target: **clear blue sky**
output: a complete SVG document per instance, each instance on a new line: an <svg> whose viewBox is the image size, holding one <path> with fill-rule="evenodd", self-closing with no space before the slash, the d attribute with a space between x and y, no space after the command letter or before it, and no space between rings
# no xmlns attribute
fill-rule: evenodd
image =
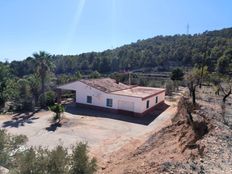
<svg viewBox="0 0 232 174"><path fill-rule="evenodd" d="M186 33L186 27L189 22L190 28L190 33L200 33L206 30L211 30L232 27L232 0L0 0L0 61L10 60L21 60L29 56L35 51L44 50L52 54L78 54L83 52L96 51L100 51L113 48L136 41L139 39L144 39L159 35L169 35Z"/></svg>

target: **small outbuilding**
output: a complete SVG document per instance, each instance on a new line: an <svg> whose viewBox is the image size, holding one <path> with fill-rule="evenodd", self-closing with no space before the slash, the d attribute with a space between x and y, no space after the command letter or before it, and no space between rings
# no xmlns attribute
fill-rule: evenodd
<svg viewBox="0 0 232 174"><path fill-rule="evenodd" d="M103 78L99 79L85 79L69 83L58 87L59 90L70 90L75 91L76 95L76 104L81 107L85 107L90 108L112 112L117 113L130 115L137 116L143 116L149 113L154 112L155 108L159 106L160 104L164 103L165 95L165 89L161 88L146 87L138 86L134 86L128 85L121 83L117 83L116 80L109 78Z"/></svg>

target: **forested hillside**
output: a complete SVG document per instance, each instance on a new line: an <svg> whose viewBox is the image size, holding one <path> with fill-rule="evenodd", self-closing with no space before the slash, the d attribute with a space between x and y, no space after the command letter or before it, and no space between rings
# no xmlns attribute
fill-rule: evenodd
<svg viewBox="0 0 232 174"><path fill-rule="evenodd" d="M102 73L112 71L116 71L128 69L135 69L147 67L153 68L157 68L157 70L161 70L170 71L169 67L176 66L191 66L197 63L201 62L204 56L208 59L208 64L215 65L217 59L223 55L224 51L232 47L232 28L228 29L224 29L219 31L206 32L202 34L190 36L190 35L161 36L158 36L150 39L142 40L136 42L128 45L123 46L113 50L109 50L99 53L92 53L82 54L78 56L59 56L59 58L54 58L57 66L56 73L62 73L67 72L68 69L71 72L77 69L84 70L96 70ZM207 51L207 55L203 54Z"/></svg>
<svg viewBox="0 0 232 174"><path fill-rule="evenodd" d="M150 39L140 40L134 43L111 50L107 50L99 53L95 52L86 53L78 55L72 55L68 56L60 55L55 55L51 58L56 66L55 73L58 74L65 74L74 73L77 71L87 72L96 70L101 73L105 73L128 70L133 70L143 68L152 68L157 71L170 71L173 67L180 66L188 67L204 62L210 69L214 69L219 58L222 57L226 50L232 47L232 28L229 28L216 31L207 31L201 34L189 35L159 36ZM33 71L34 68L33 59L28 58L24 61L13 61L10 65L16 75L21 76L29 74Z"/></svg>

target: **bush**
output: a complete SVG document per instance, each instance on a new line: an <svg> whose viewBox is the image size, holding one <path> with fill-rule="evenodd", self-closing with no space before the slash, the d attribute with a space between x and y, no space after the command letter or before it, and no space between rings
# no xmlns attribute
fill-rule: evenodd
<svg viewBox="0 0 232 174"><path fill-rule="evenodd" d="M9 155L8 155L6 150L7 138L6 134L4 130L0 130L0 165L2 166L6 166L6 163L7 165L9 159Z"/></svg>
<svg viewBox="0 0 232 174"><path fill-rule="evenodd" d="M19 101L14 103L16 107L16 111L18 112L25 111L33 111L35 106L34 105L32 101L33 100L27 99L19 99Z"/></svg>
<svg viewBox="0 0 232 174"><path fill-rule="evenodd" d="M70 174L93 174L97 169L96 159L94 158L91 159L91 161L87 155L87 145L83 143L78 143L73 149L71 159L71 165Z"/></svg>
<svg viewBox="0 0 232 174"><path fill-rule="evenodd" d="M12 164L13 159L15 154L16 154L18 149L23 145L24 145L27 140L27 137L23 135L13 136L10 135L5 132L5 130L0 130L0 166L7 167L11 166Z"/></svg>
<svg viewBox="0 0 232 174"><path fill-rule="evenodd" d="M22 154L18 155L16 163L16 168L14 169L15 173L22 174L29 174L27 173L34 174L43 174L47 173L52 174L67 174L68 172L68 165L69 159L68 155L67 150L61 146L57 146L56 148L51 151L42 148L36 149L31 148L23 152Z"/></svg>
<svg viewBox="0 0 232 174"><path fill-rule="evenodd" d="M17 174L93 174L97 169L96 159L94 158L90 159L88 156L87 145L83 143L80 143L73 147L72 154L69 155L67 149L61 146L57 146L54 150L50 150L42 148L32 148L24 150L19 148L27 142L27 137L22 135L18 136L12 136L6 133L5 130L0 130L0 165L9 169L10 173Z"/></svg>
<svg viewBox="0 0 232 174"><path fill-rule="evenodd" d="M54 91L48 91L43 95L42 93L39 98L39 102L41 107L47 106L51 106L55 104L56 95Z"/></svg>
<svg viewBox="0 0 232 174"><path fill-rule="evenodd" d="M175 86L173 82L174 81L168 80L166 83L166 95L171 96L172 96L172 92L176 91L175 90Z"/></svg>
<svg viewBox="0 0 232 174"><path fill-rule="evenodd" d="M90 78L94 79L102 77L101 76L101 74L97 71L93 71L92 73L91 71Z"/></svg>
<svg viewBox="0 0 232 174"><path fill-rule="evenodd" d="M77 174L92 174L96 171L97 167L95 157L90 160L87 154L87 145L82 143L80 143L73 147L72 155L68 155L67 149L62 147L63 146L58 146L53 150L50 151L46 149L38 148L40 149L35 149L31 148L22 153L23 154L18 155L16 162L16 166L13 170L15 173L20 174L29 174L27 173L34 174Z"/></svg>
<svg viewBox="0 0 232 174"><path fill-rule="evenodd" d="M49 107L49 110L55 113L53 120L55 123L58 119L58 123L60 123L62 115L64 111L64 106L60 104L57 103L53 105L54 106Z"/></svg>
<svg viewBox="0 0 232 174"><path fill-rule="evenodd" d="M48 160L48 170L50 174L64 174L68 173L69 167L69 161L70 159L68 155L67 149L66 149L61 146L57 146L56 149L55 149L50 152L49 151Z"/></svg>

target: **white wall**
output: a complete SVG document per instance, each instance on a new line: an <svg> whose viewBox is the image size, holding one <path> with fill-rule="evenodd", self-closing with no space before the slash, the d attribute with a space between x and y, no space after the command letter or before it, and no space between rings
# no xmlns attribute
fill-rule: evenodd
<svg viewBox="0 0 232 174"><path fill-rule="evenodd" d="M142 111L140 112L143 112L160 103L164 101L165 97L165 92L163 92L155 96L153 96L145 100L143 100L141 106L142 104ZM149 108L146 108L147 104L147 102L149 99ZM156 102L156 96L158 96L158 103L154 103Z"/></svg>
<svg viewBox="0 0 232 174"><path fill-rule="evenodd" d="M76 89L76 101L77 103L90 104L88 103L87 102L87 96L92 96L92 104L89 105L92 105L115 109L120 109L118 106L119 102L122 101L133 102L134 104L134 112L140 113L141 109L141 98L132 97L128 96L123 96L119 95L109 94L103 92L89 86L81 82L77 82L76 86L78 86L78 89ZM111 107L107 107L106 104L106 99L108 98L113 99L113 106ZM129 111L129 108L128 109Z"/></svg>
<svg viewBox="0 0 232 174"><path fill-rule="evenodd" d="M76 102L79 103L92 105L109 108L116 109L122 109L131 110L128 108L132 108L132 103L134 103L134 112L138 113L142 113L147 110L146 105L147 100L150 100L149 108L155 105L155 99L156 95L148 99L142 101L142 99L138 97L134 97L118 95L114 94L108 94L91 87L81 82L77 81L72 83L64 85L59 87L61 89L71 90L75 90L76 92ZM108 98L113 99L113 106L111 107L107 107L106 104L106 99ZM157 104L163 101L166 93L162 92L164 93L158 94L158 99L159 99ZM87 103L87 96L92 96L92 104ZM123 108L122 108L118 108L121 106L124 101ZM127 101L128 103L127 105L126 103Z"/></svg>

